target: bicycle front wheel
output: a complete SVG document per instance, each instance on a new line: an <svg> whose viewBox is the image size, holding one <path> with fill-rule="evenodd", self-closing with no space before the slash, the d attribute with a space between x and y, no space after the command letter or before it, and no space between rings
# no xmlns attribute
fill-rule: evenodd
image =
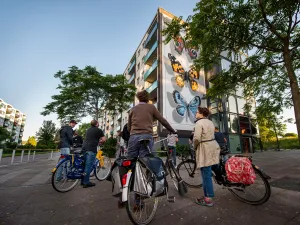
<svg viewBox="0 0 300 225"><path fill-rule="evenodd" d="M76 186L79 181L78 179L68 179L67 174L71 171L72 167L72 164L70 160L64 160L56 169L53 173L52 176L52 185L55 190L59 192L67 192L71 190Z"/></svg>
<svg viewBox="0 0 300 225"><path fill-rule="evenodd" d="M197 169L196 161L191 159L188 159L183 161L178 165L177 169L180 176L186 185L192 188L201 188L202 186L200 171L200 170Z"/></svg>
<svg viewBox="0 0 300 225"><path fill-rule="evenodd" d="M99 160L97 164L97 165L94 171L96 177L99 181L103 181L104 180L110 175L111 169L112 164L110 158L105 156L103 157L103 161L101 164Z"/></svg>
<svg viewBox="0 0 300 225"><path fill-rule="evenodd" d="M133 184L134 179L131 176L129 183L128 193L127 195L126 210L129 217L132 222L136 225L145 225L150 223L154 217L158 207L158 197L151 197L140 195L132 190Z"/></svg>
<svg viewBox="0 0 300 225"><path fill-rule="evenodd" d="M271 194L271 190L270 185L268 181L262 174L259 170L254 167L253 168L255 172L256 176L256 178L254 184L249 185L245 186L244 185L240 185L234 188L231 187L229 190L233 195L241 201L252 205L259 205L265 203L269 199Z"/></svg>

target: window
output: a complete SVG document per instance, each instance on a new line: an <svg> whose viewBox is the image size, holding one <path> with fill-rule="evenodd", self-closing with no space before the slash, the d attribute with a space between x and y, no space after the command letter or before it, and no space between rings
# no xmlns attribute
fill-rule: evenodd
<svg viewBox="0 0 300 225"><path fill-rule="evenodd" d="M138 63L137 68L138 71L140 68L140 63Z"/></svg>
<svg viewBox="0 0 300 225"><path fill-rule="evenodd" d="M230 134L229 137L230 149L231 153L239 153L241 152L241 148L240 139L239 135L234 135Z"/></svg>
<svg viewBox="0 0 300 225"><path fill-rule="evenodd" d="M138 76L137 80L137 84L139 84L140 78Z"/></svg>
<svg viewBox="0 0 300 225"><path fill-rule="evenodd" d="M248 117L244 117L240 116L239 118L239 122L240 130L241 134L249 134L251 133L250 130L251 132L250 127L250 122Z"/></svg>
<svg viewBox="0 0 300 225"><path fill-rule="evenodd" d="M140 50L139 48L137 56L141 55L140 54Z"/></svg>
<svg viewBox="0 0 300 225"><path fill-rule="evenodd" d="M232 114L228 114L228 128L230 133L237 133L238 131L238 119L236 115Z"/></svg>
<svg viewBox="0 0 300 225"><path fill-rule="evenodd" d="M243 88L242 87L238 87L236 91L236 95L242 97L243 97Z"/></svg>
<svg viewBox="0 0 300 225"><path fill-rule="evenodd" d="M246 113L244 109L245 105L246 105L246 101L242 98L237 98L238 112L240 115L246 115Z"/></svg>
<svg viewBox="0 0 300 225"><path fill-rule="evenodd" d="M222 58L221 61L221 66L222 70L228 71L230 69L230 65L231 65L230 61L227 60Z"/></svg>
<svg viewBox="0 0 300 225"><path fill-rule="evenodd" d="M236 101L235 97L231 96L229 96L228 99L228 109L229 107L228 111L233 113L237 113L236 105Z"/></svg>

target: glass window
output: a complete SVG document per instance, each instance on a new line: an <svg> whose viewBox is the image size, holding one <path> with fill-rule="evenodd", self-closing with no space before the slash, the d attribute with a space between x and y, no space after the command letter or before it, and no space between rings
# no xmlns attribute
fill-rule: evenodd
<svg viewBox="0 0 300 225"><path fill-rule="evenodd" d="M211 121L213 122L216 127L219 127L219 115L217 112L216 114L212 114L210 117Z"/></svg>
<svg viewBox="0 0 300 225"><path fill-rule="evenodd" d="M249 134L251 133L250 126L250 122L248 117L244 117L240 116L239 119L239 125L241 134Z"/></svg>
<svg viewBox="0 0 300 225"><path fill-rule="evenodd" d="M231 62L222 58L221 60L221 64L222 70L228 71L230 68Z"/></svg>
<svg viewBox="0 0 300 225"><path fill-rule="evenodd" d="M245 100L241 98L237 98L238 112L240 115L246 115L245 109L244 108L246 104L246 101Z"/></svg>
<svg viewBox="0 0 300 225"><path fill-rule="evenodd" d="M229 141L230 149L231 153L241 153L241 151L240 136L238 135L234 135L230 134L229 137Z"/></svg>
<svg viewBox="0 0 300 225"><path fill-rule="evenodd" d="M137 68L138 71L140 68L140 63L138 63Z"/></svg>
<svg viewBox="0 0 300 225"><path fill-rule="evenodd" d="M226 109L230 112L233 113L237 113L236 105L236 101L235 97L231 96L229 96L228 99L228 103L229 109Z"/></svg>
<svg viewBox="0 0 300 225"><path fill-rule="evenodd" d="M237 87L236 91L236 95L239 96L243 97L244 96L243 93L243 87Z"/></svg>
<svg viewBox="0 0 300 225"><path fill-rule="evenodd" d="M232 114L228 114L228 128L230 133L237 133L238 131L238 119L236 115Z"/></svg>

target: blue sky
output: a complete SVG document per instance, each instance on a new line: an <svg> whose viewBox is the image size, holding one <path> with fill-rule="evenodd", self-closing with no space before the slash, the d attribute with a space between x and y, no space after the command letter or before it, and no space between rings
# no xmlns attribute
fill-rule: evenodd
<svg viewBox="0 0 300 225"><path fill-rule="evenodd" d="M66 70L70 66L74 65L81 67L88 65L96 66L103 74L119 74L123 72L156 12L159 6L176 15L181 15L185 18L192 13L196 0L183 1L175 0L148 1L134 0L129 1L117 0L104 1L99 0L0 0L0 67L1 79L0 98L27 114L27 123L25 129L24 140L30 135L34 135L44 120L56 120L56 114L44 117L39 115L45 105L51 101L51 96L57 93L56 89L58 82L53 76L58 70ZM289 109L286 113L286 117L293 117L293 112ZM295 132L295 126L289 126L289 130Z"/></svg>

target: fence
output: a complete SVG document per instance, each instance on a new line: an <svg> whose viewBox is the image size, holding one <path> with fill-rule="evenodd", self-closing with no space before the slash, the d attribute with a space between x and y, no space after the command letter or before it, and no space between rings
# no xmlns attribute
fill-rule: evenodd
<svg viewBox="0 0 300 225"><path fill-rule="evenodd" d="M60 153L56 150L52 149L27 149L21 150L23 149L6 150L0 149L0 165L8 165L24 163L33 162L43 159L49 160L53 160L57 154L59 154Z"/></svg>

